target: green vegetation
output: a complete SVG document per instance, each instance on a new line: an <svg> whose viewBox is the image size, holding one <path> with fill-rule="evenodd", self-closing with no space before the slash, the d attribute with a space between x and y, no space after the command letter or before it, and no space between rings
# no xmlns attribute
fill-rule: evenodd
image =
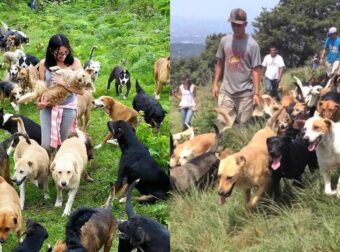
<svg viewBox="0 0 340 252"><path fill-rule="evenodd" d="M91 47L95 44L94 60L100 61L102 65L96 85L97 90L94 96L106 95L107 80L113 67L118 64L128 68L132 76L132 87L128 100L117 99L132 108L132 100L135 94L134 85L136 78L148 94L154 95L153 65L156 59L169 55L169 0L143 0L139 1L125 0L112 1L106 0L89 1L85 0L75 0L56 4L45 1L43 10L31 11L27 6L25 1L9 1L0 3L0 18L11 28L16 28L26 33L30 39L30 44L25 47L25 51L36 56L40 59L44 57L49 38L56 33L64 33L69 39L75 55L83 63L87 60ZM95 180L93 183L82 181L72 209L82 206L99 207L105 202L109 192L109 183L116 180L119 159L121 153L119 148L108 144L96 151L94 159L88 166L88 171ZM49 186L51 199L45 201L41 190L37 189L33 184L28 183L26 194L26 202L24 212L24 219L31 218L45 226L49 233L49 238L45 242L43 252L48 244L54 244L57 239L64 239L66 217L61 217L64 208L54 208L56 192L53 180L50 178ZM162 167L167 167L169 158L169 120L167 116L160 130L156 132L148 127L145 123L141 122L137 129L137 134L140 140L149 147L151 154ZM101 110L92 110L88 132L92 137L95 145L101 142L107 133L106 123L110 118ZM135 200L134 205L136 213L149 216L164 224L169 224L169 209L166 202L158 203L154 205L139 205ZM39 123L39 113L34 104L21 106L20 113L29 117ZM126 219L125 205L115 200L113 206L113 214L118 219ZM165 110L169 112L168 92L170 88L165 87L162 92L160 101ZM12 235L3 247L5 252L17 245L16 236ZM4 106L5 111L9 113L15 113L6 99ZM8 134L0 130L0 137L1 141L7 138ZM111 250L116 252L118 244L118 235ZM109 95L114 97L114 91L111 87ZM4 75L5 69L0 69L0 76ZM11 160L11 169L13 169L13 160ZM64 207L66 199L64 194Z"/></svg>

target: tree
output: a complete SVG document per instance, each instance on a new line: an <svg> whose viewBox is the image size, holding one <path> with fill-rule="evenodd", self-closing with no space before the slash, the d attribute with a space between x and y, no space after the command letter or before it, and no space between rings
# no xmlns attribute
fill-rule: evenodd
<svg viewBox="0 0 340 252"><path fill-rule="evenodd" d="M327 35L328 29L332 26L337 26L340 22L340 4L339 0L281 0L277 6L271 10L264 9L253 23L255 30L255 37L261 49L261 56L268 53L270 45L274 43L280 51L280 53L283 57L287 66L294 67L303 65L307 59L316 53L321 51L323 43Z"/></svg>

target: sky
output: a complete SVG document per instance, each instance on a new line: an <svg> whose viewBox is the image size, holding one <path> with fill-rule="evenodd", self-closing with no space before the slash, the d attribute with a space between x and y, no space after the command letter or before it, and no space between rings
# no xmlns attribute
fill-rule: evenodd
<svg viewBox="0 0 340 252"><path fill-rule="evenodd" d="M279 2L279 0L170 0L170 10L171 20L174 20L179 17L188 19L203 19L212 20L210 19L222 20L226 22L231 10L235 8L240 8L244 9L247 13L248 21L248 27L250 26L255 17L259 15L263 8L271 9L276 6ZM247 28L251 30L251 27Z"/></svg>

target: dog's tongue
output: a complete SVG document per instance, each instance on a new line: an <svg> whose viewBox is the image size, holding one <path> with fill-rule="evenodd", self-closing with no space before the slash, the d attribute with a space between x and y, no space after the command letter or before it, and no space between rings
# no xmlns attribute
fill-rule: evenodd
<svg viewBox="0 0 340 252"><path fill-rule="evenodd" d="M225 202L225 197L223 196L219 196L218 203L219 205L223 205Z"/></svg>
<svg viewBox="0 0 340 252"><path fill-rule="evenodd" d="M276 170L280 167L281 163L280 165L281 156L278 158L273 159L272 165L271 166L273 170Z"/></svg>
<svg viewBox="0 0 340 252"><path fill-rule="evenodd" d="M308 145L308 150L310 151L314 151L316 147L316 141L313 142Z"/></svg>

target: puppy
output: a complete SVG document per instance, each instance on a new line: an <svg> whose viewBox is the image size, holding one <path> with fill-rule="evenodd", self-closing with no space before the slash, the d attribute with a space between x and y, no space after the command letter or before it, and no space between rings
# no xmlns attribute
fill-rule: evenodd
<svg viewBox="0 0 340 252"><path fill-rule="evenodd" d="M49 87L46 86L44 81L38 80L34 82L34 88L33 92L28 93L22 96L18 101L19 104L23 103L27 104L27 103L40 97L43 95L46 97L48 104L53 105L58 104L64 100L68 96L72 93L83 94L83 89L89 89L93 90L93 86L91 76L92 70L86 70L81 69L74 71L70 69L62 69L57 66L55 67L51 67L50 70L63 78L66 83L65 85L56 85ZM20 74L22 70L21 69Z"/></svg>
<svg viewBox="0 0 340 252"><path fill-rule="evenodd" d="M36 186L41 185L43 186L44 196L45 200L49 198L48 191L48 182L49 166L50 162L49 157L47 151L31 138L29 144L26 139L20 137L20 139L14 153L14 159L15 163L14 168L14 174L12 178L13 182L20 186L20 204L22 209L24 208L25 198L25 186L27 180L31 180ZM20 118L13 119L18 122L18 132L25 133L26 132L22 119Z"/></svg>
<svg viewBox="0 0 340 252"><path fill-rule="evenodd" d="M19 69L18 65L16 63L15 65L11 65L7 70L6 75L5 74L4 80L9 81L15 82L18 83L19 81L18 77Z"/></svg>
<svg viewBox="0 0 340 252"><path fill-rule="evenodd" d="M39 251L42 247L44 242L48 237L48 233L46 229L40 224L30 219L29 218L26 222L26 236L23 242L18 246L11 251L14 252L35 252Z"/></svg>
<svg viewBox="0 0 340 252"><path fill-rule="evenodd" d="M103 109L109 116L111 120L111 121L115 121L122 120L130 123L133 127L137 127L137 122L138 112L131 108L130 108L114 99L108 96L102 96L92 101L93 107ZM105 144L108 140L112 138L112 135L109 131L109 133L104 139L101 144L98 145L94 148L97 149L101 148L103 144Z"/></svg>
<svg viewBox="0 0 340 252"><path fill-rule="evenodd" d="M331 172L335 169L339 169L340 165L340 149L339 145L340 141L340 122L335 123L328 119L324 119L317 116L310 118L305 122L304 129L304 138L310 142L308 149L313 152L316 148L316 153L320 168L321 173L323 177L325 184L325 191L324 189L326 195L332 195L337 194L338 197L340 197L340 178L338 181L337 190L332 190L331 185Z"/></svg>
<svg viewBox="0 0 340 252"><path fill-rule="evenodd" d="M283 109L283 107L273 115L273 117L268 120L266 127L256 132L250 142L238 152L227 157L220 162L218 171L219 181L218 193L219 195L219 204L222 205L225 203L225 198L230 196L235 186L243 188L246 207L248 210L252 210L256 205L258 201L267 190L271 183L271 173L268 168L270 159L266 143L266 139L277 135L273 128L274 123L278 115ZM255 187L257 188L251 198L251 189Z"/></svg>
<svg viewBox="0 0 340 252"><path fill-rule="evenodd" d="M3 129L12 135L18 132L18 125L16 120L13 120L18 117L22 119L26 132L30 139L33 139L40 144L41 144L41 129L40 125L39 125L32 120L22 115L15 115L7 113L4 113L3 109L0 109L0 129ZM10 148L7 153L10 154L18 143L18 140L14 140Z"/></svg>
<svg viewBox="0 0 340 252"><path fill-rule="evenodd" d="M24 68L20 69L18 76L19 84L26 94L26 92L31 92L33 91L37 81L38 81L39 77L39 73L37 68L35 67L27 67L29 68ZM43 83L42 80L41 83Z"/></svg>
<svg viewBox="0 0 340 252"><path fill-rule="evenodd" d="M170 252L170 234L169 230L164 227L156 221L145 216L138 215L134 213L131 202L131 197L132 191L135 186L139 180L135 181L129 186L126 203L126 212L128 216L128 220L122 222L118 224L119 236L120 237L119 242L118 252L132 251L133 249L137 249L137 251L160 252Z"/></svg>
<svg viewBox="0 0 340 252"><path fill-rule="evenodd" d="M93 98L92 91L86 90L84 90L84 94L82 95L77 95L77 118L78 126L81 130L85 132L87 129L90 118L92 105Z"/></svg>
<svg viewBox="0 0 340 252"><path fill-rule="evenodd" d="M271 158L272 178L274 196L280 196L280 179L283 178L293 179L294 180L301 184L301 177L307 164L311 172L318 168L317 158L315 151L309 151L308 148L309 142L301 138L294 139L294 140L289 137L285 136L278 136L267 138L267 146L269 154Z"/></svg>
<svg viewBox="0 0 340 252"><path fill-rule="evenodd" d="M66 240L57 242L52 251L57 252L71 251L86 252L98 252L104 245L104 252L109 252L115 235L116 227L116 221L112 213L112 202L114 198L114 192L112 192L105 208L89 208L85 207L79 208L72 213L66 226Z"/></svg>
<svg viewBox="0 0 340 252"><path fill-rule="evenodd" d="M127 183L130 184L136 179L140 178L140 181L136 187L141 194L149 198L146 202L153 202L158 199L164 200L168 197L168 193L170 189L170 183L169 178L164 171L152 158L148 150L138 139L131 124L121 120L115 122L109 121L107 124L110 131L117 140L122 153L119 164L118 178L114 186L116 194L123 186L125 178L127 179Z"/></svg>
<svg viewBox="0 0 340 252"><path fill-rule="evenodd" d="M145 122L149 124L153 127L156 128L160 128L162 122L167 112L164 110L159 102L145 93L145 92L140 86L137 80L136 81L136 89L137 95L134 97L133 102L133 108L137 111L143 111L144 113L144 118Z"/></svg>
<svg viewBox="0 0 340 252"><path fill-rule="evenodd" d="M8 184L13 185L10 177L9 158L8 154L6 153L6 149L7 149L10 143L11 143L20 136L23 136L26 140L29 145L30 143L30 141L26 133L16 133L11 136L11 137L4 141L0 143L0 176L4 178Z"/></svg>
<svg viewBox="0 0 340 252"><path fill-rule="evenodd" d="M219 160L216 154L218 145L218 140L221 139L221 135L219 134L218 129L215 124L214 127L216 132L215 137L215 143L211 150L198 156L197 156L183 165L175 167L170 170L170 180L172 188L181 191L185 191L191 186L206 187L213 183L217 180L217 173L219 162ZM225 156L227 156L225 151Z"/></svg>
<svg viewBox="0 0 340 252"><path fill-rule="evenodd" d="M340 119L340 112L339 108L340 102L340 94L335 92L330 92L321 97L321 102L320 100L317 107L317 111L321 117L329 119L335 122L339 121Z"/></svg>
<svg viewBox="0 0 340 252"><path fill-rule="evenodd" d="M4 243L12 232L16 232L19 243L22 233L22 215L19 201L19 197L17 193L13 187L6 182L4 178L0 177L0 251L2 251L2 247L1 244Z"/></svg>
<svg viewBox="0 0 340 252"><path fill-rule="evenodd" d="M17 84L13 82L7 81L0 81L0 99L2 104L3 102L5 97L9 98L11 105L16 112L19 113L20 107L18 103L17 105L17 102L24 93L21 87Z"/></svg>
<svg viewBox="0 0 340 252"><path fill-rule="evenodd" d="M16 64L20 57L26 56L23 50L18 49L13 52L9 51L8 51L3 54L3 64L8 64L10 66Z"/></svg>
<svg viewBox="0 0 340 252"><path fill-rule="evenodd" d="M112 71L108 80L107 91L107 93L109 89L112 81L115 80L115 82L116 96L120 96L120 95L122 92L122 88L125 84L126 88L126 92L123 98L126 99L127 99L129 93L131 88L130 75L129 71L128 70L123 68L120 66L115 66Z"/></svg>
<svg viewBox="0 0 340 252"><path fill-rule="evenodd" d="M39 63L40 62L38 58L37 58L33 55L29 54L25 54L18 59L17 64L20 68L26 68L34 66L37 66Z"/></svg>
<svg viewBox="0 0 340 252"><path fill-rule="evenodd" d="M155 90L155 99L159 100L160 98L160 94L162 86L167 83L170 83L170 57L166 57L168 58L160 58L155 62L154 67Z"/></svg>
<svg viewBox="0 0 340 252"><path fill-rule="evenodd" d="M98 75L100 70L101 65L100 62L92 60L94 50L98 47L94 46L93 46L90 53L89 58L85 63L84 66L84 70L91 69L92 71L91 77L93 82L93 83L98 79Z"/></svg>
<svg viewBox="0 0 340 252"><path fill-rule="evenodd" d="M52 163L51 162L50 170L57 189L57 196L55 204L55 207L62 207L62 190L69 190L67 203L63 212L63 216L67 216L71 213L71 209L77 192L79 187L81 177L88 162L88 158L85 144L86 140L85 136L78 131L78 137L72 137L65 140L61 145Z"/></svg>

